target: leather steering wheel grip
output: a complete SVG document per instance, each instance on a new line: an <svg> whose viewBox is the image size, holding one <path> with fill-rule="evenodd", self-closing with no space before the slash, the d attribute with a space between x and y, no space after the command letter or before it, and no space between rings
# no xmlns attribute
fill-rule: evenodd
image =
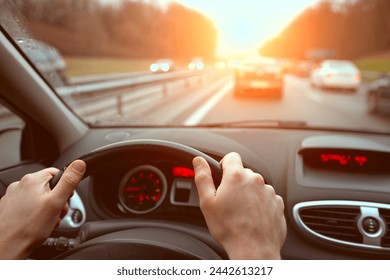
<svg viewBox="0 0 390 280"><path fill-rule="evenodd" d="M192 169L192 161L194 157L199 156L203 157L210 165L215 186L219 186L222 178L222 170L219 162L202 152L198 150L185 145L169 141L149 139L139 139L135 140L130 140L107 145L92 151L80 157L86 164L87 168L83 178L87 177L97 171L104 169L106 163L113 159L123 156L127 152L130 156L139 157L147 154L154 157L163 157L171 159ZM65 168L50 180L50 188L54 188L62 175Z"/></svg>

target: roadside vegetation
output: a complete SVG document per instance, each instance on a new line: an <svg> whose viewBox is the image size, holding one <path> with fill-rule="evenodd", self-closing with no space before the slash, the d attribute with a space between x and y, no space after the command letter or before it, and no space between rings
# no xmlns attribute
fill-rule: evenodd
<svg viewBox="0 0 390 280"><path fill-rule="evenodd" d="M390 0L346 0L342 1L330 0L321 0L317 5L306 10L292 21L278 36L266 43L260 48L260 52L264 55L297 59L303 59L307 58L317 50L323 50L323 53L329 52L330 57L354 60L364 59L374 54L390 52ZM374 61L363 61L358 64L365 69L376 70L389 70L387 62L381 63ZM318 57L318 59L322 59L327 57Z"/></svg>
<svg viewBox="0 0 390 280"><path fill-rule="evenodd" d="M363 71L370 71L386 73L390 72L390 59L361 59L363 60L359 60L355 61L355 63L360 70Z"/></svg>
<svg viewBox="0 0 390 280"><path fill-rule="evenodd" d="M66 73L69 77L89 75L93 75L130 72L139 71L148 71L149 67L153 60L143 59L128 59L118 58L96 57L78 57L68 56L64 58L67 66Z"/></svg>
<svg viewBox="0 0 390 280"><path fill-rule="evenodd" d="M165 8L158 5L153 1L127 0L120 1L82 0L73 1L55 0L19 0L15 2L22 7L22 12L35 38L51 45L58 49L63 56L80 56L113 57L135 59L154 59L168 57L175 60L188 60L194 56L200 56L206 59L213 58L217 42L217 32L211 20L202 14L186 7L176 2L170 2Z"/></svg>

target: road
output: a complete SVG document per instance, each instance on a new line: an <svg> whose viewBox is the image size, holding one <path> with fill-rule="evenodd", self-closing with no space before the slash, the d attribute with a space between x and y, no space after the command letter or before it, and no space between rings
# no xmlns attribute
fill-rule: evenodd
<svg viewBox="0 0 390 280"><path fill-rule="evenodd" d="M113 91L80 97L66 97L71 107L89 123L101 125L197 125L252 120L282 120L305 121L309 127L332 128L359 130L390 133L390 115L370 115L367 110L366 97L366 91L367 85L362 85L356 93L352 93L340 91L325 91L311 88L307 79L286 75L282 100L250 97L238 98L233 95L234 81L233 75L222 71L212 71L205 75L198 75L184 79L180 79L164 83L132 88L123 88ZM5 124L6 118L2 117L0 123Z"/></svg>
<svg viewBox="0 0 390 280"><path fill-rule="evenodd" d="M120 113L114 106L111 111L101 115L100 119L107 123L120 121L124 124L147 125L199 125L220 122L229 122L251 120L283 120L306 121L309 126L325 128L341 128L376 131L389 133L390 127L390 116L372 115L367 112L366 95L367 85L362 85L356 93L340 91L325 91L311 88L307 79L286 75L285 80L284 92L282 100L262 98L238 98L233 95L234 80L232 75L225 75L201 77L188 81L177 81L161 86L156 85L133 90L131 92L123 93ZM90 116L89 121L95 121L97 116ZM111 100L112 104L117 101Z"/></svg>
<svg viewBox="0 0 390 280"><path fill-rule="evenodd" d="M311 88L309 84L308 80L291 76L286 76L285 80L284 95L282 100L259 98L238 98L234 97L232 89L228 91L219 101L199 122L201 124L213 122L225 122L245 120L301 120L306 121L309 126L314 126L334 128L347 128L349 129L383 131L389 132L390 128L390 117L386 116L372 115L367 112L366 95L366 85L362 85L356 93L341 91L327 91Z"/></svg>

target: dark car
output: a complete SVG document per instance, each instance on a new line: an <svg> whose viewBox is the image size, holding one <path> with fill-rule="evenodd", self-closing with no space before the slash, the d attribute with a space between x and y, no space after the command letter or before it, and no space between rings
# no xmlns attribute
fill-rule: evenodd
<svg viewBox="0 0 390 280"><path fill-rule="evenodd" d="M238 69L237 68L235 79L235 88L234 92L235 96L242 96L244 95L282 98L283 94L283 69L276 59L257 57L255 58L251 58L243 61Z"/></svg>
<svg viewBox="0 0 390 280"><path fill-rule="evenodd" d="M368 92L367 99L368 109L370 113L390 113L390 74L383 74L380 78L371 83Z"/></svg>

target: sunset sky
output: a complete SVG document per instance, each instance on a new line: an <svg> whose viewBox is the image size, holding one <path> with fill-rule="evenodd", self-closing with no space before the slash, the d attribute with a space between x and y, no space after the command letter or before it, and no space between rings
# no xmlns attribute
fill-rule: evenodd
<svg viewBox="0 0 390 280"><path fill-rule="evenodd" d="M316 4L322 0L141 0L150 3L159 4L163 7L170 2L175 1L194 9L206 15L213 21L218 31L219 36L218 41L217 54L222 55L233 55L245 52L253 52L260 47L263 43L279 34L287 24L307 8ZM104 3L117 3L124 0L98 0ZM336 3L347 1L345 0L332 0Z"/></svg>
<svg viewBox="0 0 390 280"><path fill-rule="evenodd" d="M293 18L301 13L306 8L318 2L318 0L174 0L187 6L197 10L208 16L214 22L219 34L217 53L220 55L233 55L238 53L255 51L263 43L278 34ZM166 2L167 0L161 0Z"/></svg>

